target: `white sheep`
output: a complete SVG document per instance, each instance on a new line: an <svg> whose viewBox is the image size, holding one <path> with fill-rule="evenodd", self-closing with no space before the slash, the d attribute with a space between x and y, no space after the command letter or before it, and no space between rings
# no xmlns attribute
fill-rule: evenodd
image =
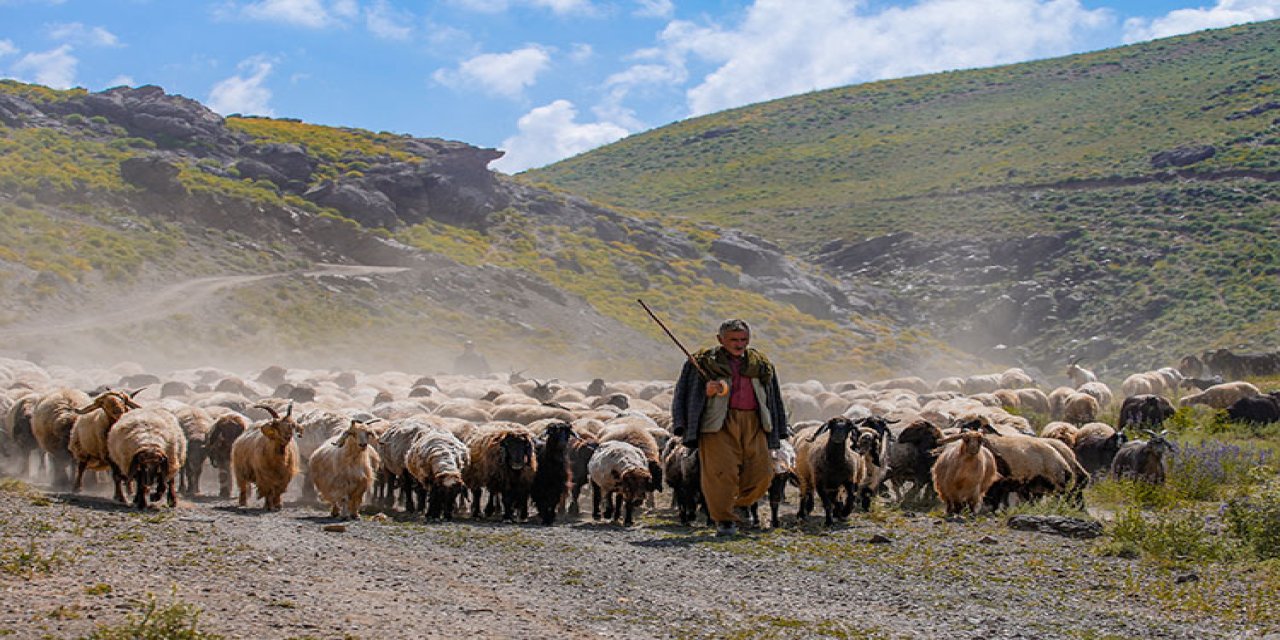
<svg viewBox="0 0 1280 640"><path fill-rule="evenodd" d="M70 484L69 468L72 462L72 456L69 449L71 431L78 416L75 410L91 403L91 398L83 392L72 388L60 388L44 394L36 404L32 418L32 431L39 446L50 457L52 464L51 473L54 487L64 488Z"/></svg>
<svg viewBox="0 0 1280 640"><path fill-rule="evenodd" d="M591 458L588 467L588 473L591 480L593 493L593 518L601 518L600 503L603 498L606 504L604 517L614 521L625 513L624 526L632 526L634 509L641 505L649 490L651 480L648 457L638 448L624 441L617 440L603 443Z"/></svg>
<svg viewBox="0 0 1280 640"><path fill-rule="evenodd" d="M1236 381L1211 386L1203 391L1185 396L1178 401L1180 406L1188 406L1200 404L1209 406L1215 409L1225 410L1242 398L1255 396L1260 394L1260 390L1253 384L1242 381Z"/></svg>
<svg viewBox="0 0 1280 640"><path fill-rule="evenodd" d="M379 453L369 445L378 439L363 422L352 420L349 427L340 434L332 437L314 451L309 458L309 477L321 498L331 504L331 517L359 519L359 511L365 495L373 486L376 470L380 467Z"/></svg>
<svg viewBox="0 0 1280 640"><path fill-rule="evenodd" d="M463 470L471 463L468 447L458 438L449 432L433 431L424 433L413 442L406 455L405 468L429 494L429 506L426 512L426 518L440 518L451 520L458 496L467 489L462 477Z"/></svg>
<svg viewBox="0 0 1280 640"><path fill-rule="evenodd" d="M91 404L76 409L77 416L70 434L68 449L78 465L72 489L76 493L82 489L83 477L86 470L100 471L113 470L113 476L120 474L120 469L112 469L108 447L108 433L117 421L128 411L139 407L128 394L116 391L105 391L94 398ZM117 482L115 500L123 502L124 497Z"/></svg>
<svg viewBox="0 0 1280 640"><path fill-rule="evenodd" d="M931 470L931 474L934 490L946 506L947 515L955 515L967 508L972 514L976 514L983 498L992 485L1001 478L997 470L996 460L984 435L975 431L967 431L941 439L939 443L942 448Z"/></svg>

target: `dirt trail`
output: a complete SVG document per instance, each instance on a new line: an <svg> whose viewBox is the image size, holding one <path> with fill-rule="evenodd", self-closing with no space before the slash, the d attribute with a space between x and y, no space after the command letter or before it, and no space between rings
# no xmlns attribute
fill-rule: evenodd
<svg viewBox="0 0 1280 640"><path fill-rule="evenodd" d="M388 267L355 265L318 264L314 269L255 275L215 276L182 281L152 292L133 294L101 308L87 307L78 311L73 319L64 322L46 323L32 323L22 326L0 329L0 340L8 341L25 340L105 329L117 328L165 318L191 311L209 302L224 291L268 280L290 277L321 277L328 276L351 277L384 275L409 270L403 267Z"/></svg>

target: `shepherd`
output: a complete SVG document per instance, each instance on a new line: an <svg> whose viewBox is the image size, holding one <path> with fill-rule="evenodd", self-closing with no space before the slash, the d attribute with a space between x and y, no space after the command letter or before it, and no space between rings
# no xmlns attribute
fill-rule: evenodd
<svg viewBox="0 0 1280 640"><path fill-rule="evenodd" d="M690 355L684 365L675 389L672 406L673 432L688 447L697 448L701 467L701 483L710 517L717 523L717 536L737 535L739 525L749 521L747 510L767 492L773 477L770 450L775 450L790 433L776 370L762 352L750 347L750 328L743 319L731 319L721 323L716 338L719 345Z"/></svg>

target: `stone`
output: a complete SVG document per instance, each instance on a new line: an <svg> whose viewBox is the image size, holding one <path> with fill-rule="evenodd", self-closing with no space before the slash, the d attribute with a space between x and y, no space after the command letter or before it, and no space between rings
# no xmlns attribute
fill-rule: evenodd
<svg viewBox="0 0 1280 640"><path fill-rule="evenodd" d="M1060 516L1019 515L1010 517L1006 522L1007 526L1015 530L1028 531L1058 535L1079 539L1089 539L1101 536L1103 532L1103 526L1098 521Z"/></svg>

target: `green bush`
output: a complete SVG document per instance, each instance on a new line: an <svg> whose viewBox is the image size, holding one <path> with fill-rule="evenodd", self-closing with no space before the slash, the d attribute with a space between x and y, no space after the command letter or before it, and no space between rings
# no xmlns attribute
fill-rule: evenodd
<svg viewBox="0 0 1280 640"><path fill-rule="evenodd" d="M92 634L85 636L82 640L215 640L223 637L220 635L199 631L198 626L201 609L194 605L176 602L161 607L154 595L150 595L140 614L130 614L125 623L112 626L99 626Z"/></svg>
<svg viewBox="0 0 1280 640"><path fill-rule="evenodd" d="M1257 474L1271 476L1261 490L1253 495L1233 498L1224 505L1223 518L1230 532L1244 543L1259 559L1280 558L1280 478L1275 478L1275 470L1263 467L1256 470Z"/></svg>
<svg viewBox="0 0 1280 640"><path fill-rule="evenodd" d="M1205 517L1193 511L1162 511L1147 516L1138 508L1131 507L1118 512L1110 527L1109 539L1100 546L1101 554L1127 557L1140 556L1163 563L1180 564L1187 562L1209 562L1228 559L1234 555L1232 545L1225 539L1210 532L1206 527Z"/></svg>

